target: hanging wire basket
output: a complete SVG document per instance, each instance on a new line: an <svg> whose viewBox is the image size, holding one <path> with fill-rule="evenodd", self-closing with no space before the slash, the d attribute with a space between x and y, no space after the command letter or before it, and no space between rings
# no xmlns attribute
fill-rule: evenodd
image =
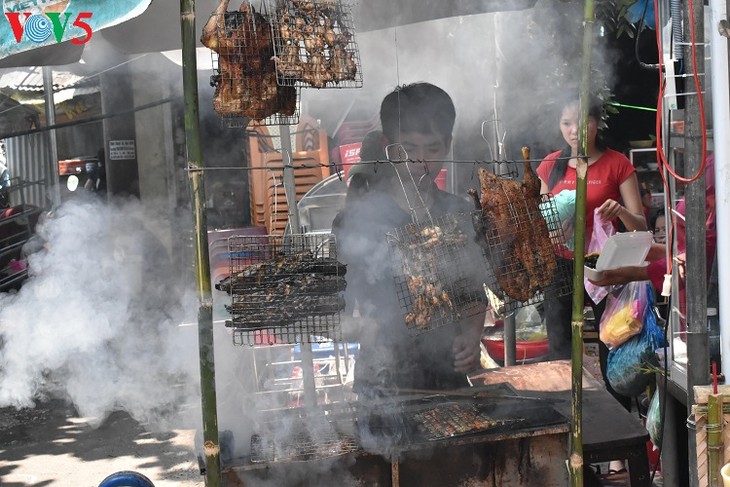
<svg viewBox="0 0 730 487"><path fill-rule="evenodd" d="M272 0L272 30L277 78L280 85L322 88L362 88L362 74L359 51L354 36L354 27L351 14L351 6L340 0Z"/></svg>
<svg viewBox="0 0 730 487"><path fill-rule="evenodd" d="M492 308L502 313L509 313L523 306L538 304L544 300L546 295L554 297L564 296L572 293L572 260L568 257L565 237L557 209L551 195L535 195L525 189L522 182L511 177L496 176L480 168L480 179L482 183L482 210L474 213L474 225L491 269L487 274L486 291Z"/></svg>
<svg viewBox="0 0 730 487"><path fill-rule="evenodd" d="M337 261L335 235L327 234L308 235L302 234L289 235L240 236L229 238L230 276L216 285L217 289L228 292L231 296L231 304L225 307L232 315L225 325L234 329L234 345L255 345L281 343L318 343L332 340L341 341L340 312L344 309L345 267Z"/></svg>
<svg viewBox="0 0 730 487"><path fill-rule="evenodd" d="M444 325L448 325L482 312L485 308L485 297L482 284L486 267L482 265L483 257L474 241L474 234L470 226L470 215L466 213L455 213L428 220L423 223L412 223L388 233L387 238L391 255L397 296L406 326L412 335L418 335Z"/></svg>
<svg viewBox="0 0 730 487"><path fill-rule="evenodd" d="M230 127L245 127L249 120L255 120L267 124L297 124L299 119L299 93L294 86L281 86L277 83L271 27L266 14L266 4L262 8L262 13L256 11L250 3L244 0L237 11L213 14L203 30L201 42L212 51L214 73L211 77L211 84L215 89L213 100L213 108L222 118L222 123Z"/></svg>

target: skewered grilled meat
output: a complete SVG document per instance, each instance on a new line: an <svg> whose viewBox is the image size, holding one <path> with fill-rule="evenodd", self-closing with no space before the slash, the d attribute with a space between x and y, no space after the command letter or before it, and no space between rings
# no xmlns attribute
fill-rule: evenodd
<svg viewBox="0 0 730 487"><path fill-rule="evenodd" d="M280 112L286 115L293 115L296 110L296 90L292 87L281 87L277 85L270 24L263 16L255 11L248 1L243 1L237 12L227 12L229 0L221 0L216 10L204 27L201 38L201 43L218 54L218 75L211 80L215 87L214 100L214 108L217 113L226 116L245 116L255 120L261 120L275 113Z"/></svg>
<svg viewBox="0 0 730 487"><path fill-rule="evenodd" d="M489 429L502 423L505 421L495 420L490 418L473 408L466 408L458 404L451 404L425 410L413 415L419 427L426 435L430 439L435 439L446 438L454 436Z"/></svg>
<svg viewBox="0 0 730 487"><path fill-rule="evenodd" d="M540 211L540 181L532 169L529 160L529 148L523 148L524 174L522 182L498 177L484 169L480 169L480 179L481 199L478 199L475 191L470 191L476 207L482 215L483 223L475 221L475 229L479 235L479 243L485 246L490 254L498 283L506 295L521 302L527 301L539 291L550 285L557 267L557 263L546 223Z"/></svg>

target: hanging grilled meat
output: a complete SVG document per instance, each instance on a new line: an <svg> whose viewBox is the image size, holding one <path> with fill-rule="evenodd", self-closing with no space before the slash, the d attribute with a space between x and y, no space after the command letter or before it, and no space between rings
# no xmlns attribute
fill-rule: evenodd
<svg viewBox="0 0 730 487"><path fill-rule="evenodd" d="M557 267L557 263L546 223L540 210L540 180L531 167L529 160L529 148L523 148L524 166L523 182L499 177L484 169L479 170L481 199L473 189L469 191L482 218L475 219L475 229L479 237L479 243L485 247L491 256L497 281L506 295L520 302L528 301L537 292L543 290L550 285Z"/></svg>
<svg viewBox="0 0 730 487"><path fill-rule="evenodd" d="M290 117L296 110L296 90L292 87L281 87L277 84L270 24L261 14L257 13L248 1L243 1L237 12L227 12L229 0L221 0L216 10L204 27L201 38L201 43L218 54L218 74L212 78L212 83L215 87L214 100L214 108L217 113L226 116L245 116L255 120L261 120L275 113L281 113Z"/></svg>

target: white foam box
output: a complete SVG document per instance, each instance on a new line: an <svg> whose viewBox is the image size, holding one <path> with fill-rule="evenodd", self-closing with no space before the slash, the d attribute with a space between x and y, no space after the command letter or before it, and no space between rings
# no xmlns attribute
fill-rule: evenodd
<svg viewBox="0 0 730 487"><path fill-rule="evenodd" d="M603 276L602 271L612 269L628 266L636 266L644 264L645 259L648 253L652 243L652 233L647 231L635 231L615 234L607 240L597 260L595 270L584 265L584 273L587 278L593 280L600 280Z"/></svg>

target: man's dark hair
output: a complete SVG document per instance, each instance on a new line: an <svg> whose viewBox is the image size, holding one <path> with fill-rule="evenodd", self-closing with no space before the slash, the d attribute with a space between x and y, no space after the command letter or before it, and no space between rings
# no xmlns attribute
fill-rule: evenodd
<svg viewBox="0 0 730 487"><path fill-rule="evenodd" d="M450 96L442 89L430 83L420 82L399 87L385 97L381 105L380 112L381 123L384 135L392 143L399 141L401 132L414 132L426 134L434 133L449 140L452 135L456 115L454 105Z"/></svg>
<svg viewBox="0 0 730 487"><path fill-rule="evenodd" d="M548 188L550 190L565 176L572 150L570 145L566 144L562 150L549 175ZM600 124L603 113L603 103L597 95L589 95L588 117L593 118ZM580 98L577 93L570 92L563 97L558 107L557 118L559 121L565 108L574 104L579 103ZM596 137L595 146L600 150L605 150L606 146L599 132Z"/></svg>

